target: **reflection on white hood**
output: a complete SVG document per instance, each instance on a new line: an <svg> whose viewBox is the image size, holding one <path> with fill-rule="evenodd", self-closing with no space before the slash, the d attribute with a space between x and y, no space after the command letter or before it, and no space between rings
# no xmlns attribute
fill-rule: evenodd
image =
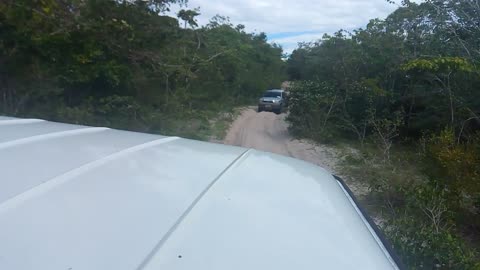
<svg viewBox="0 0 480 270"><path fill-rule="evenodd" d="M337 181L328 172L314 165L290 158L243 148L176 138L107 129L55 123L45 121L4 118L0 118L0 269L87 269L91 270L178 269L220 270L269 269L396 269L395 265L370 230Z"/></svg>

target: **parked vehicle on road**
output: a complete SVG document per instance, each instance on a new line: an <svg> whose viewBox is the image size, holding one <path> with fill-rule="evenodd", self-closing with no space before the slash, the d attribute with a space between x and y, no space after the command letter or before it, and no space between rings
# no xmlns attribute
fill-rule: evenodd
<svg viewBox="0 0 480 270"><path fill-rule="evenodd" d="M261 98L259 99L258 108L258 112L265 111L271 111L276 113L279 114L286 108L286 104L287 96L285 91L280 89L272 89L274 90L269 90L265 92Z"/></svg>
<svg viewBox="0 0 480 270"><path fill-rule="evenodd" d="M320 167L300 160L250 149L171 137L115 130L107 128L55 123L41 120L0 117L0 269L29 270L43 269L134 270L166 269L171 270L263 270L267 269L392 270L399 269L389 245L384 243L375 226L359 206L345 184Z"/></svg>

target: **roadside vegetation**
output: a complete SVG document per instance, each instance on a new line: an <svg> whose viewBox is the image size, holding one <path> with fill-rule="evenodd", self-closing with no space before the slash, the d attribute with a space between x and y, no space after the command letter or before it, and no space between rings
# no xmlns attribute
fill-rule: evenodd
<svg viewBox="0 0 480 270"><path fill-rule="evenodd" d="M278 46L269 44L264 33L255 34L246 32L243 25L232 25L227 18L216 16L206 26L198 27L196 19L200 14L199 10L183 9L179 11L176 19L163 14L173 5L184 9L186 1L180 0L117 1L113 0L8 0L0 2L0 114L22 117L34 117L57 121L93 125L99 125L138 131L176 135L199 139L206 139L212 131L212 119L220 119L219 115L232 112L233 108L250 103L265 89L277 87L284 79L285 62L281 60L283 50Z"/></svg>
<svg viewBox="0 0 480 270"><path fill-rule="evenodd" d="M321 142L347 145L359 150L349 152L343 161L342 172L368 185L369 192L363 199L374 216L379 217L382 228L409 269L480 269L478 253L480 244L480 78L480 7L477 1L453 0L436 1L428 0L420 4L403 1L403 5L384 20L373 19L365 28L350 32L341 30L331 36L327 35L317 42L300 44L288 60L287 71L292 81L289 114L290 130L293 134Z"/></svg>

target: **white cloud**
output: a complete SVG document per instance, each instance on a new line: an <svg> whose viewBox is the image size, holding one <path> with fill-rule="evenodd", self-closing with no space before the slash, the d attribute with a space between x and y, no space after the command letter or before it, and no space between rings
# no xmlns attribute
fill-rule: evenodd
<svg viewBox="0 0 480 270"><path fill-rule="evenodd" d="M198 20L201 25L207 24L210 18L218 14L229 17L233 24L244 24L247 31L266 32L273 41L282 45L288 53L296 46L297 42L304 41L308 42L319 38L325 33L332 33L340 29L352 29L365 26L371 18L384 18L398 7L383 0L285 0L189 0L188 7L193 8L200 7L200 15ZM280 33L290 32L288 36Z"/></svg>

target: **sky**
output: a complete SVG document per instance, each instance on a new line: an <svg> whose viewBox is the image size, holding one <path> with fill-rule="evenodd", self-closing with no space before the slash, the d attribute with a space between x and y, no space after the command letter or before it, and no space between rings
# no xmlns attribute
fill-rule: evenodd
<svg viewBox="0 0 480 270"><path fill-rule="evenodd" d="M188 0L188 9L200 7L200 14L198 21L200 25L206 25L211 18L217 14L228 17L234 25L241 24L245 25L248 32L265 32L270 42L274 42L281 45L287 54L292 52L297 46L298 42L308 42L320 39L325 33L331 34L341 29L350 30L366 26L370 19L377 18L384 18L398 7L398 5L389 3L385 0L259 0Z"/></svg>

